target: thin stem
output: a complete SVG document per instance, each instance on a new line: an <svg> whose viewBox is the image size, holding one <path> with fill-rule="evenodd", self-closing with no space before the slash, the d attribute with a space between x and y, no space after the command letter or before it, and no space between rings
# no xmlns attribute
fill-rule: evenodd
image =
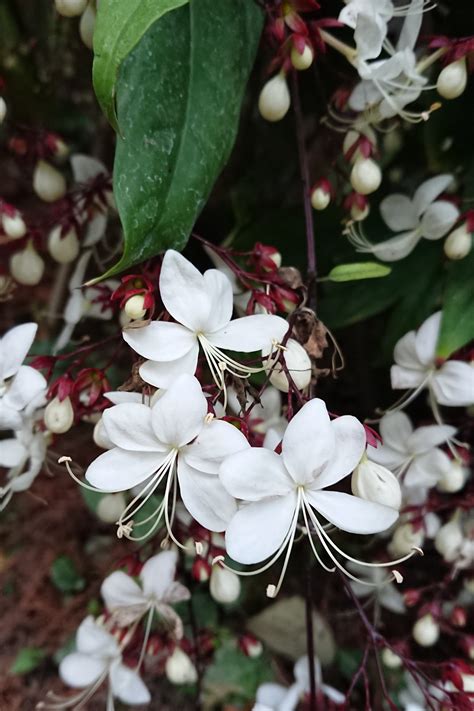
<svg viewBox="0 0 474 711"><path fill-rule="evenodd" d="M310 691L309 704L309 711L317 711L316 683L314 659L315 655L313 620L312 614L313 610L313 605L311 579L311 566L308 565L306 576L306 594L305 598L306 624L306 633L307 651L309 670Z"/></svg>

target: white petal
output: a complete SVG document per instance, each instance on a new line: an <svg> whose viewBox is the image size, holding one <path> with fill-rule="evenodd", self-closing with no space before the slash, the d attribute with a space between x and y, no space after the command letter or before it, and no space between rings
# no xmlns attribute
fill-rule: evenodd
<svg viewBox="0 0 474 711"><path fill-rule="evenodd" d="M225 457L235 453L249 448L250 446L242 432L230 423L213 419L210 423L205 425L194 442L185 449L182 453L187 463L194 468L204 472L217 474L221 463Z"/></svg>
<svg viewBox="0 0 474 711"><path fill-rule="evenodd" d="M232 285L227 276L217 269L210 269L205 272L203 276L206 291L211 303L211 307L209 315L206 321L206 333L216 331L227 325L231 320L233 308L233 296Z"/></svg>
<svg viewBox="0 0 474 711"><path fill-rule="evenodd" d="M153 321L148 325L141 328L129 328L123 330L123 338L138 354L146 358L157 361L173 361L186 355L196 345L196 337L192 331L179 324L160 321Z"/></svg>
<svg viewBox="0 0 474 711"><path fill-rule="evenodd" d="M108 172L104 164L97 159L84 154L73 154L70 159L74 181L78 183L84 183L102 174L107 175Z"/></svg>
<svg viewBox="0 0 474 711"><path fill-rule="evenodd" d="M81 653L74 652L69 654L60 662L59 669L59 675L64 683L73 688L84 688L94 683L105 671L107 667L107 660L89 656Z"/></svg>
<svg viewBox="0 0 474 711"><path fill-rule="evenodd" d="M449 186L453 179L453 176L449 174L442 174L430 179L421 184L415 193L413 200L414 207L417 215L421 216L432 202Z"/></svg>
<svg viewBox="0 0 474 711"><path fill-rule="evenodd" d="M415 344L417 357L422 364L429 367L435 360L437 342L438 340L441 322L441 310L431 316L421 325L416 334Z"/></svg>
<svg viewBox="0 0 474 711"><path fill-rule="evenodd" d="M379 428L383 440L383 444L406 456L408 451L407 447L407 443L413 432L413 427L409 417L402 411L398 412L388 413L382 417Z"/></svg>
<svg viewBox="0 0 474 711"><path fill-rule="evenodd" d="M105 410L103 414L103 423L107 435L114 445L122 449L139 452L164 451L168 449L158 441L151 424L151 408L144 404L129 402L116 405Z"/></svg>
<svg viewBox="0 0 474 711"><path fill-rule="evenodd" d="M121 404L129 402L143 404L143 397L141 393L134 392L120 391L110 391L105 393L104 392L104 397L108 400L115 405Z"/></svg>
<svg viewBox="0 0 474 711"><path fill-rule="evenodd" d="M386 445L380 445L376 448L369 446L367 449L367 455L370 461L377 463L391 470L396 468L408 460L408 455L399 452Z"/></svg>
<svg viewBox="0 0 474 711"><path fill-rule="evenodd" d="M401 366L404 368L424 371L424 366L419 360L416 349L416 331L410 331L401 338L396 344L394 350L394 359L397 365Z"/></svg>
<svg viewBox="0 0 474 711"><path fill-rule="evenodd" d="M335 441L334 453L327 466L318 474L310 485L311 489L322 489L336 483L353 471L359 463L366 448L366 435L364 427L358 419L352 416L341 416L331 422L331 429L334 431Z"/></svg>
<svg viewBox="0 0 474 711"><path fill-rule="evenodd" d="M106 577L101 586L101 595L109 611L112 612L123 607L142 605L146 602L142 591L138 584L128 575L122 571L116 571Z"/></svg>
<svg viewBox="0 0 474 711"><path fill-rule="evenodd" d="M0 440L0 466L8 468L18 466L22 460L24 460L27 456L27 451L24 445L16 438Z"/></svg>
<svg viewBox="0 0 474 711"><path fill-rule="evenodd" d="M337 705L341 705L345 703L346 699L346 695L341 692L333 687L326 684L322 684L321 687L323 694L329 699Z"/></svg>
<svg viewBox="0 0 474 711"><path fill-rule="evenodd" d="M110 682L112 691L114 696L124 703L132 705L148 704L151 700L150 694L146 686L138 673L123 664L113 665L110 671Z"/></svg>
<svg viewBox="0 0 474 711"><path fill-rule="evenodd" d="M374 59L379 56L387 31L386 23L376 14L372 17L364 13L359 13L354 34L354 38L357 46L357 53L359 60Z"/></svg>
<svg viewBox="0 0 474 711"><path fill-rule="evenodd" d="M451 406L468 406L474 403L474 367L464 362L451 360L443 364L433 377L431 387L437 402L442 405Z"/></svg>
<svg viewBox="0 0 474 711"><path fill-rule="evenodd" d="M220 330L206 336L211 343L220 348L243 352L251 352L272 347L273 341L281 342L288 329L288 323L281 317L272 315L258 314L236 319Z"/></svg>
<svg viewBox="0 0 474 711"><path fill-rule="evenodd" d="M196 521L209 530L220 532L225 530L229 522L236 511L236 504L234 499L224 488L217 475L204 473L189 466L181 456L178 461L178 475L181 497L186 508Z"/></svg>
<svg viewBox="0 0 474 711"><path fill-rule="evenodd" d="M142 582L144 591L146 595L153 594L157 600L162 600L167 590L174 581L178 559L177 553L174 549L168 551L164 551L148 559L144 565L140 573L140 578Z"/></svg>
<svg viewBox="0 0 474 711"><path fill-rule="evenodd" d="M364 534L376 533L387 529L398 519L398 511L387 506L367 501L356 496L334 491L307 491L306 495L311 505L331 523L342 530L353 533Z"/></svg>
<svg viewBox="0 0 474 711"><path fill-rule="evenodd" d="M413 370L395 365L392 366L390 371L391 381L391 387L394 389L414 389L421 385L423 381L426 377L426 373L418 370Z"/></svg>
<svg viewBox="0 0 474 711"><path fill-rule="evenodd" d="M204 418L207 413L207 403L199 382L193 375L181 375L154 405L151 410L152 420L152 425L156 435L160 441L173 447L180 447L187 444L197 436L204 426Z"/></svg>
<svg viewBox="0 0 474 711"><path fill-rule="evenodd" d="M428 207L423 216L421 222L421 227L422 235L425 239L436 240L441 238L449 232L459 217L459 210L452 203L445 201L437 201Z"/></svg>
<svg viewBox="0 0 474 711"><path fill-rule="evenodd" d="M251 564L258 563L268 558L278 550L289 530L297 501L296 493L292 492L290 494L260 501L242 506L231 520L226 532L226 548L228 555L237 562L244 564Z"/></svg>
<svg viewBox="0 0 474 711"><path fill-rule="evenodd" d="M348 103L350 108L355 111L362 111L370 104L378 102L381 98L380 92L373 82L369 80L363 80L357 84L350 97Z"/></svg>
<svg viewBox="0 0 474 711"><path fill-rule="evenodd" d="M410 230L416 228L418 221L412 202L407 196L398 193L387 196L380 204L380 211L382 218L389 228L395 231Z"/></svg>
<svg viewBox="0 0 474 711"><path fill-rule="evenodd" d="M130 489L146 480L152 474L156 471L165 458L166 454L157 452L130 452L117 447L102 454L90 464L85 475L88 482L95 487L105 492L113 493Z"/></svg>
<svg viewBox="0 0 474 711"><path fill-rule="evenodd" d="M23 362L32 344L36 334L38 326L34 323L27 323L15 327L6 332L0 342L0 381L8 378L15 374Z"/></svg>
<svg viewBox="0 0 474 711"><path fill-rule="evenodd" d="M96 244L103 236L107 227L108 217L107 213L97 208L91 218L88 219L85 229L85 234L83 240L83 247L90 247Z"/></svg>
<svg viewBox="0 0 474 711"><path fill-rule="evenodd" d="M116 639L102 627L98 625L92 616L89 616L82 621L77 631L76 638L77 650L82 653L97 656L115 657L120 655L120 651Z"/></svg>
<svg viewBox="0 0 474 711"><path fill-rule="evenodd" d="M296 488L284 465L281 455L264 448L254 447L228 457L223 462L219 471L219 477L227 491L236 498L246 501L256 501L273 496L283 496Z"/></svg>
<svg viewBox="0 0 474 711"><path fill-rule="evenodd" d="M406 14L397 44L397 50L399 51L407 48L411 50L414 49L420 30L423 16L424 6L424 0L412 0Z"/></svg>
<svg viewBox="0 0 474 711"><path fill-rule="evenodd" d="M160 276L160 292L163 303L170 314L174 319L193 331L203 330L206 324L213 304L207 291L207 286L201 273L184 257L180 253L170 249L165 253Z"/></svg>
<svg viewBox="0 0 474 711"><path fill-rule="evenodd" d="M197 340L192 349L184 356L173 361L164 362L160 362L149 360L142 364L139 370L140 375L144 381L156 387L165 389L170 387L178 377L184 374L193 375L196 371L198 361L199 349Z"/></svg>
<svg viewBox="0 0 474 711"><path fill-rule="evenodd" d="M405 614L406 609L403 595L397 590L393 584L388 584L377 593L378 600L381 606L396 614Z"/></svg>
<svg viewBox="0 0 474 711"><path fill-rule="evenodd" d="M33 368L28 366L21 366L14 377L4 398L6 404L11 407L19 411L23 409L28 403L39 395L47 387L47 383L44 377L40 372Z"/></svg>
<svg viewBox="0 0 474 711"><path fill-rule="evenodd" d="M371 252L380 260L389 262L401 260L410 254L417 244L421 236L417 230L404 232L388 240L373 245Z"/></svg>
<svg viewBox="0 0 474 711"><path fill-rule="evenodd" d="M417 428L407 439L407 447L409 451L418 454L426 452L433 448L438 446L454 436L456 432L456 428L448 425L432 425Z"/></svg>
<svg viewBox="0 0 474 711"><path fill-rule="evenodd" d="M431 487L435 485L449 470L451 465L451 460L440 448L435 448L430 451L423 454L415 458L406 473L404 480L404 484L409 487L418 486L422 487L426 486Z"/></svg>
<svg viewBox="0 0 474 711"><path fill-rule="evenodd" d="M22 418L18 411L9 406L8 402L4 402L6 398L0 399L0 430L17 430L21 429L22 425Z"/></svg>
<svg viewBox="0 0 474 711"><path fill-rule="evenodd" d="M262 708L274 710L275 709L279 709L279 705L284 698L287 692L287 688L279 684L273 683L264 683L259 686L256 695L256 702L262 705ZM251 711L255 711L255 708Z"/></svg>
<svg viewBox="0 0 474 711"><path fill-rule="evenodd" d="M315 398L306 403L288 424L283 438L282 453L284 463L288 471L296 483L301 484L312 482L315 477L333 458L335 443L335 430L332 428L325 404L321 399Z"/></svg>

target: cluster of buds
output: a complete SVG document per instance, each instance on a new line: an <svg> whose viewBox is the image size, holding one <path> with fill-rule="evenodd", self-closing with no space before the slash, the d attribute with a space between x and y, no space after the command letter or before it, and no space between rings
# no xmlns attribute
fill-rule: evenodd
<svg viewBox="0 0 474 711"><path fill-rule="evenodd" d="M141 274L133 274L122 277L120 286L114 291L111 297L112 300L119 300L120 307L123 311L126 317L131 320L142 320L148 313L148 317L152 317L155 307L155 296L156 288L148 277Z"/></svg>
<svg viewBox="0 0 474 711"><path fill-rule="evenodd" d="M52 383L48 391L48 404L45 409L44 416L44 421L46 429L55 434L63 434L71 428L76 418L85 418L104 409L107 403L102 397L110 388L104 371L96 368L83 368L72 377L69 373L62 375ZM48 363L42 363L42 356L33 361L33 365L38 368L48 367Z"/></svg>

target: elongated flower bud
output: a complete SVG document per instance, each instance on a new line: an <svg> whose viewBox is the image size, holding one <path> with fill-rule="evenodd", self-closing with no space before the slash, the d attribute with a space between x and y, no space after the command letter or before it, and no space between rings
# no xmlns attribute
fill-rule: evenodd
<svg viewBox="0 0 474 711"><path fill-rule="evenodd" d="M352 186L356 192L363 195L367 195L376 191L380 186L382 179L382 174L380 169L376 162L370 158L358 158L353 166L350 177L350 181Z"/></svg>
<svg viewBox="0 0 474 711"><path fill-rule="evenodd" d="M145 300L143 295L139 294L135 294L126 301L124 308L125 313L130 319L135 320L141 319L145 316L146 312L146 308L144 308L144 304Z"/></svg>
<svg viewBox="0 0 474 711"><path fill-rule="evenodd" d="M280 120L285 116L289 109L291 101L286 79L284 74L281 73L276 75L265 84L261 91L258 102L259 111L262 117L267 120L272 122L276 122Z"/></svg>
<svg viewBox="0 0 474 711"><path fill-rule="evenodd" d="M435 536L434 543L436 549L443 557L448 562L452 562L456 557L464 539L463 531L458 521L458 517L456 515L440 528Z"/></svg>
<svg viewBox="0 0 474 711"><path fill-rule="evenodd" d="M385 505L398 510L400 509L402 501L402 494L399 482L392 472L380 465L368 460L367 456L364 456L361 462L355 470L351 479L351 486L353 494L368 501Z"/></svg>
<svg viewBox="0 0 474 711"><path fill-rule="evenodd" d="M126 501L123 493L119 492L119 493L106 494L99 501L96 511L98 518L105 523L116 523L126 506Z"/></svg>
<svg viewBox="0 0 474 711"><path fill-rule="evenodd" d="M40 282L44 272L44 261L35 249L33 242L30 240L24 249L11 256L9 266L11 275L17 282L23 285L32 286L36 285Z"/></svg>
<svg viewBox="0 0 474 711"><path fill-rule="evenodd" d="M389 546L392 555L399 556L404 556L411 552L414 547L421 547L424 540L424 534L422 529L420 527L417 531L411 523L404 523L396 528Z"/></svg>
<svg viewBox="0 0 474 711"><path fill-rule="evenodd" d="M215 564L212 570L210 580L210 593L214 600L222 604L229 604L235 602L239 596L241 589L241 585L239 577L233 572Z"/></svg>
<svg viewBox="0 0 474 711"><path fill-rule="evenodd" d="M326 209L329 204L331 200L331 185L328 180L323 178L316 183L311 193L311 204L314 209L320 211Z"/></svg>
<svg viewBox="0 0 474 711"><path fill-rule="evenodd" d="M189 656L181 649L177 647L172 654L166 661L165 672L168 679L171 683L178 685L195 683L197 680L197 671Z"/></svg>
<svg viewBox="0 0 474 711"><path fill-rule="evenodd" d="M47 406L44 413L44 422L47 429L51 432L57 434L61 434L67 432L71 427L74 421L74 412L71 401L69 397L64 398L61 402L57 396Z"/></svg>
<svg viewBox="0 0 474 711"><path fill-rule="evenodd" d="M440 632L439 625L431 614L426 614L417 620L413 628L412 633L414 639L420 646L427 647L433 646L438 640Z"/></svg>
<svg viewBox="0 0 474 711"><path fill-rule="evenodd" d="M311 361L305 349L295 340L290 338L286 344L283 354L283 358L294 385L301 391L308 386L311 380ZM290 388L290 384L287 376L278 359L280 355L280 351L278 348L269 359L264 362L265 372L270 373L270 382L278 389L283 392L288 392ZM269 354L263 353L264 356Z"/></svg>
<svg viewBox="0 0 474 711"><path fill-rule="evenodd" d="M87 7L88 0L55 0L55 5L57 12L61 15L65 17L75 17L81 15Z"/></svg>
<svg viewBox="0 0 474 711"><path fill-rule="evenodd" d="M81 17L79 25L79 33L82 41L89 49L93 49L93 38L96 21L96 12L94 4L89 2Z"/></svg>
<svg viewBox="0 0 474 711"><path fill-rule="evenodd" d="M469 469L453 459L450 467L437 482L437 489L445 493L455 493L461 490L464 486L469 475Z"/></svg>
<svg viewBox="0 0 474 711"><path fill-rule="evenodd" d="M465 90L467 83L467 69L465 57L462 57L443 68L438 77L437 82L437 90L441 97L449 100L459 97Z"/></svg>
<svg viewBox="0 0 474 711"><path fill-rule="evenodd" d="M0 124L3 122L6 116L7 112L7 106L5 101L3 97L0 97Z"/></svg>
<svg viewBox="0 0 474 711"><path fill-rule="evenodd" d="M114 445L109 438L106 432L102 417L101 417L94 426L93 435L93 439L95 444L99 447L105 449L113 449Z"/></svg>
<svg viewBox="0 0 474 711"><path fill-rule="evenodd" d="M63 175L53 166L49 163L43 160L39 160L36 165L33 177L33 188L38 197L45 202L53 202L63 197L66 192L66 182Z"/></svg>
<svg viewBox="0 0 474 711"><path fill-rule="evenodd" d="M397 669L401 668L403 663L401 657L388 648L384 648L382 652L381 656L383 663L387 668L392 669Z"/></svg>
<svg viewBox="0 0 474 711"><path fill-rule="evenodd" d="M79 253L79 242L76 230L72 227L68 230L66 234L62 236L62 228L58 225L51 230L48 239L48 250L53 259L57 262L62 264L69 263L75 260Z"/></svg>
<svg viewBox="0 0 474 711"><path fill-rule="evenodd" d="M444 251L447 257L452 260L460 260L467 256L471 250L472 246L472 235L468 228L467 224L463 223L448 235L444 243Z"/></svg>
<svg viewBox="0 0 474 711"><path fill-rule="evenodd" d="M290 56L291 62L294 68L300 71L308 69L311 65L314 58L314 54L312 48L306 43L302 52L301 52L295 47L292 48Z"/></svg>
<svg viewBox="0 0 474 711"><path fill-rule="evenodd" d="M17 210L13 214L3 214L1 220L2 218L2 225L3 229L7 236L11 239L18 239L23 237L26 233L26 226L24 221L21 215Z"/></svg>

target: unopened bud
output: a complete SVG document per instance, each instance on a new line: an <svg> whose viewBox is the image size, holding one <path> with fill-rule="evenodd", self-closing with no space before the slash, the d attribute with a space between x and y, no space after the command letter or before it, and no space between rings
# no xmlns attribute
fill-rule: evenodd
<svg viewBox="0 0 474 711"><path fill-rule="evenodd" d="M205 582L209 580L211 574L212 566L208 562L208 561L198 556L194 561L192 566L191 573L194 579L199 582Z"/></svg>
<svg viewBox="0 0 474 711"><path fill-rule="evenodd" d="M210 581L210 593L214 600L222 604L230 604L236 601L240 594L241 586L239 576L230 570L224 568L219 565L215 565L212 570Z"/></svg>
<svg viewBox="0 0 474 711"><path fill-rule="evenodd" d="M312 371L311 368L311 361L305 349L295 340L290 338L286 344L283 354L283 358L293 384L298 390L302 390L308 386L311 380ZM290 388L290 384L287 375L280 362L278 362L281 353L280 349L276 349L268 359L264 363L265 372L270 373L270 382L279 390L283 392L288 392ZM269 353L262 352L263 357Z"/></svg>
<svg viewBox="0 0 474 711"><path fill-rule="evenodd" d="M459 606L455 606L451 612L450 617L451 624L456 627L462 628L466 626L467 622L467 614L465 608Z"/></svg>
<svg viewBox="0 0 474 711"><path fill-rule="evenodd" d="M26 233L26 226L22 217L18 211L11 214L3 214L1 219L4 232L11 239L21 239Z"/></svg>
<svg viewBox="0 0 474 711"><path fill-rule="evenodd" d="M74 411L69 396L65 397L62 401L56 396L46 407L43 418L46 428L51 432L57 434L62 434L68 431L71 427L74 421Z"/></svg>
<svg viewBox="0 0 474 711"><path fill-rule="evenodd" d="M256 658L260 657L263 651L263 646L261 642L251 634L246 634L239 639L239 646L245 655L251 658Z"/></svg>
<svg viewBox="0 0 474 711"><path fill-rule="evenodd" d="M312 48L307 44L305 44L302 52L300 52L294 45L291 51L290 57L293 67L299 71L305 70L310 67L312 63L314 58L314 54Z"/></svg>
<svg viewBox="0 0 474 711"><path fill-rule="evenodd" d="M466 223L463 224L451 232L447 237L444 243L444 252L447 257L452 260L460 260L467 256L471 250L472 246L472 235L468 228Z"/></svg>
<svg viewBox="0 0 474 711"><path fill-rule="evenodd" d="M272 122L276 122L280 120L285 116L289 109L291 101L286 79L284 73L279 73L267 82L261 90L258 102L259 111L262 117L267 120Z"/></svg>
<svg viewBox="0 0 474 711"><path fill-rule="evenodd" d="M417 529L410 523L405 523L396 528L389 546L391 553L397 556L401 556L409 554L413 548L422 546L424 539L424 534L421 528Z"/></svg>
<svg viewBox="0 0 474 711"><path fill-rule="evenodd" d="M105 523L116 523L125 509L126 507L126 501L123 493L119 492L120 493L113 493L104 495L100 500L97 506L96 513L99 519Z"/></svg>
<svg viewBox="0 0 474 711"><path fill-rule="evenodd" d="M382 661L385 666L390 669L400 669L403 663L401 657L388 648L384 648L381 655Z"/></svg>
<svg viewBox="0 0 474 711"><path fill-rule="evenodd" d="M7 110L7 106L5 101L3 97L0 97L0 124L3 122L6 116Z"/></svg>
<svg viewBox="0 0 474 711"><path fill-rule="evenodd" d="M355 191L360 194L365 195L372 193L378 189L382 180L382 173L377 163L372 158L358 158L353 166L350 177L351 184Z"/></svg>
<svg viewBox="0 0 474 711"><path fill-rule="evenodd" d="M436 534L434 541L435 548L443 557L448 562L454 561L457 556L464 539L463 531L458 521L457 514L452 519L441 527Z"/></svg>
<svg viewBox="0 0 474 711"><path fill-rule="evenodd" d="M144 308L144 296L140 294L135 294L126 301L124 308L124 310L128 317L133 320L137 320L143 318L146 313L146 308Z"/></svg>
<svg viewBox="0 0 474 711"><path fill-rule="evenodd" d="M168 657L165 667L165 672L168 679L171 683L178 685L195 683L197 680L197 671L189 656L184 651L177 646L172 654L172 655Z"/></svg>
<svg viewBox="0 0 474 711"><path fill-rule="evenodd" d="M440 629L438 624L432 615L428 613L417 620L412 630L412 635L414 639L420 646L427 647L433 646L438 640L440 633Z"/></svg>
<svg viewBox="0 0 474 711"><path fill-rule="evenodd" d="M103 449L111 449L115 446L109 438L106 431L102 417L96 422L94 427L93 434L93 439L95 444L99 447Z"/></svg>
<svg viewBox="0 0 474 711"><path fill-rule="evenodd" d="M57 12L61 15L65 17L75 17L81 15L87 7L88 0L55 0L55 4Z"/></svg>
<svg viewBox="0 0 474 711"><path fill-rule="evenodd" d="M362 207L361 207L354 203L351 208L350 212L352 220L356 221L356 222L365 220L368 215L370 211L370 206L368 202Z"/></svg>
<svg viewBox="0 0 474 711"><path fill-rule="evenodd" d="M400 485L395 475L384 467L368 460L367 456L365 455L353 473L351 480L351 488L354 495L371 502L378 503L399 510L402 502L402 494Z"/></svg>
<svg viewBox="0 0 474 711"><path fill-rule="evenodd" d="M467 69L465 57L462 57L443 68L438 77L436 86L439 94L444 98L449 100L459 97L465 90L467 83Z"/></svg>
<svg viewBox="0 0 474 711"><path fill-rule="evenodd" d="M69 263L75 260L79 253L79 242L75 228L71 227L63 236L61 226L57 224L51 231L48 237L48 250L53 259L57 262L61 264Z"/></svg>
<svg viewBox="0 0 474 711"><path fill-rule="evenodd" d="M9 265L11 276L20 284L30 286L38 285L44 273L44 261L35 249L33 242L30 240L27 244L24 249L11 256Z"/></svg>
<svg viewBox="0 0 474 711"><path fill-rule="evenodd" d="M36 165L33 177L33 188L37 196L42 200L46 202L53 202L63 197L66 192L66 182L63 175L53 166L49 163L43 160L39 160Z"/></svg>
<svg viewBox="0 0 474 711"><path fill-rule="evenodd" d="M93 38L96 21L96 12L94 2L89 2L87 6L82 14L79 25L79 33L83 42L89 49L93 49Z"/></svg>
<svg viewBox="0 0 474 711"><path fill-rule="evenodd" d="M314 209L320 211L326 209L329 204L331 200L331 186L328 180L324 179L318 181L314 187L311 194L311 204Z"/></svg>

